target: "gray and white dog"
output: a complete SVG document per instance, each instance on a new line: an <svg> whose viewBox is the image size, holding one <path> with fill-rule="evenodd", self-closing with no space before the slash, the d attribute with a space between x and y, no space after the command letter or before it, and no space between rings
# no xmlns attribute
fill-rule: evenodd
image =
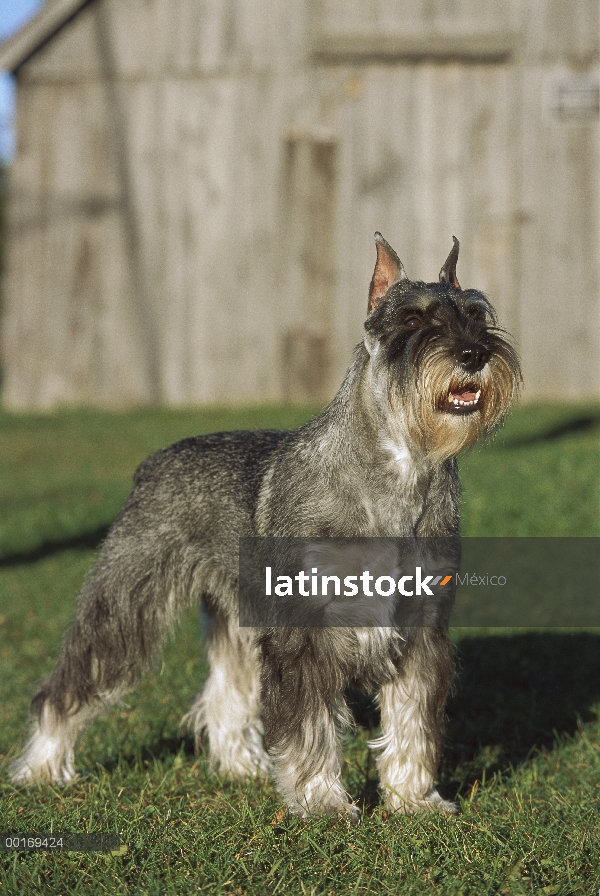
<svg viewBox="0 0 600 896"><path fill-rule="evenodd" d="M456 277L457 239L436 283L410 281L395 251L376 233L377 260L370 288L365 334L338 394L318 417L296 431L228 432L186 439L148 458L135 473L135 486L107 536L93 574L85 584L56 668L31 702L35 732L11 770L16 784L46 779L63 785L73 779L75 742L93 718L120 699L151 666L180 610L200 596L212 621L208 647L211 674L186 717L197 738L207 736L212 766L233 778L271 772L283 800L294 813L341 812L354 820L357 813L342 785L340 732L352 722L343 695L348 684L378 693L383 734L371 745L379 751L377 763L385 806L391 811L412 812L427 809L453 813L457 808L433 789L440 757L442 712L453 671L452 652L443 628L421 627L408 641L397 628L275 628L259 631L239 627L237 598L239 537L458 537L460 488L455 454L500 424L519 389L521 377L516 354L497 325L492 305L479 290L462 290Z"/></svg>

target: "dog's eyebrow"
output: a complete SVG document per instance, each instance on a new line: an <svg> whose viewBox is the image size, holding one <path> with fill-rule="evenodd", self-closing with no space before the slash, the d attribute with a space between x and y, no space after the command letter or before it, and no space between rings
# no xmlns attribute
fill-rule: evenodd
<svg viewBox="0 0 600 896"><path fill-rule="evenodd" d="M465 304L476 304L483 305L487 308L491 307L489 300L485 294L477 290L470 289L463 292L463 297Z"/></svg>
<svg viewBox="0 0 600 896"><path fill-rule="evenodd" d="M475 299L471 299L466 301L463 306L464 310L468 310L475 309L485 312L489 312L489 303L479 300Z"/></svg>
<svg viewBox="0 0 600 896"><path fill-rule="evenodd" d="M426 309L426 308L421 305L417 303L411 303L401 307L401 311L404 316L411 314L417 314L422 315Z"/></svg>
<svg viewBox="0 0 600 896"><path fill-rule="evenodd" d="M465 294L464 309L466 310L470 308L476 308L489 315L495 323L496 316L493 308L488 298L484 294L477 291L473 291Z"/></svg>
<svg viewBox="0 0 600 896"><path fill-rule="evenodd" d="M440 297L437 291L430 291L427 284L422 284L421 289L417 283L415 288L404 292L401 296L397 307L404 313L408 311L414 311L422 313L428 309L432 302L439 301Z"/></svg>

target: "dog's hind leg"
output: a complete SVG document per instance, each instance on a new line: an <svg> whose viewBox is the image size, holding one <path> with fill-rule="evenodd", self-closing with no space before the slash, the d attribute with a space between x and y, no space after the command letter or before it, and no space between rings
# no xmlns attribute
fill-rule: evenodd
<svg viewBox="0 0 600 896"><path fill-rule="evenodd" d="M386 808L395 812L410 814L425 810L456 814L457 808L454 803L443 800L433 786L439 763L441 750L441 726L446 695L453 673L451 647L443 631L432 628L417 629L398 676L381 687L378 697L381 713L382 736L368 745L382 751L376 760Z"/></svg>
<svg viewBox="0 0 600 896"><path fill-rule="evenodd" d="M199 693L184 720L194 732L197 744L205 734L208 740L211 767L220 774L236 778L247 776L269 774L270 762L263 745L263 728L260 716L260 691L259 658L253 630L239 627L237 619L226 619L220 614L210 621L208 636L208 654L210 673L203 690Z"/></svg>
<svg viewBox="0 0 600 896"><path fill-rule="evenodd" d="M176 551L147 536L125 533L116 526L107 539L94 572L82 589L73 624L66 634L56 667L34 698L31 706L34 723L33 735L11 770L13 782L20 784L45 779L64 785L74 777L74 748L78 738L93 718L119 700L149 669L163 643L170 624L189 598L190 575L186 587L182 587L186 564Z"/></svg>

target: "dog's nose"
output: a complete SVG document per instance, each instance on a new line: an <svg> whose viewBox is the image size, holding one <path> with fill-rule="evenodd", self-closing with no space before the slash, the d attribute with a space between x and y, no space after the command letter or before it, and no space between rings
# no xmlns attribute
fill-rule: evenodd
<svg viewBox="0 0 600 896"><path fill-rule="evenodd" d="M491 353L486 347L480 344L472 343L462 344L456 353L457 359L462 366L470 372L475 372L481 370L489 360Z"/></svg>

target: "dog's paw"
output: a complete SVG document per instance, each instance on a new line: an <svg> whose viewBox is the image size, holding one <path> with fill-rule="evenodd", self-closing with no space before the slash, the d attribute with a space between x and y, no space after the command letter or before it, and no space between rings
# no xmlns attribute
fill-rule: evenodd
<svg viewBox="0 0 600 896"><path fill-rule="evenodd" d="M31 785L43 779L38 770L37 774L21 757L9 766L8 771L8 775L12 784L19 787Z"/></svg>
<svg viewBox="0 0 600 896"><path fill-rule="evenodd" d="M225 724L226 719L222 717L217 721L212 713L208 719L202 692L190 710L181 720L179 728L186 728L194 734L196 752L199 752L201 745L208 745L209 762L212 771L224 777L239 780L254 777L270 777L272 773L272 765L263 743L263 732L260 720L255 719L244 725Z"/></svg>
<svg viewBox="0 0 600 896"><path fill-rule="evenodd" d="M232 736L226 750L221 743L219 751L215 751L213 744L209 742L209 758L211 767L222 776L238 780L254 777L269 778L272 773L272 767L270 759L260 742L252 737Z"/></svg>
<svg viewBox="0 0 600 896"><path fill-rule="evenodd" d="M436 790L432 789L422 797L418 798L413 796L406 797L386 786L385 789L384 806L389 812L397 814L411 815L423 812L435 812L447 815L456 815L460 811L456 803L443 799Z"/></svg>
<svg viewBox="0 0 600 896"><path fill-rule="evenodd" d="M433 789L424 797L424 809L427 811L432 811L448 815L457 815L459 812L459 807L455 802L443 799L437 790Z"/></svg>
<svg viewBox="0 0 600 896"><path fill-rule="evenodd" d="M282 787L279 780L279 789L286 801L290 812L303 817L314 815L338 815L347 819L350 824L355 825L360 821L360 811L350 800L342 785L338 775L328 775L324 773L320 773L303 785L302 789L293 789L292 793Z"/></svg>
<svg viewBox="0 0 600 896"><path fill-rule="evenodd" d="M52 783L61 786L66 786L77 776L74 766L74 754L72 746L72 739L64 736L64 732L57 732L49 734L36 725L32 736L21 754L10 766L9 773L12 783L18 786L25 786L43 782Z"/></svg>
<svg viewBox="0 0 600 896"><path fill-rule="evenodd" d="M11 781L15 786L24 787L46 782L60 786L66 786L76 778L77 774L73 767L72 761L66 760L62 762L52 761L38 761L38 757L27 751L9 767L9 776Z"/></svg>
<svg viewBox="0 0 600 896"><path fill-rule="evenodd" d="M347 802L320 804L314 804L311 806L295 801L288 805L289 812L304 818L322 815L333 816L337 816L341 819L346 821L351 826L356 826L360 824L361 816L359 808L353 803Z"/></svg>

